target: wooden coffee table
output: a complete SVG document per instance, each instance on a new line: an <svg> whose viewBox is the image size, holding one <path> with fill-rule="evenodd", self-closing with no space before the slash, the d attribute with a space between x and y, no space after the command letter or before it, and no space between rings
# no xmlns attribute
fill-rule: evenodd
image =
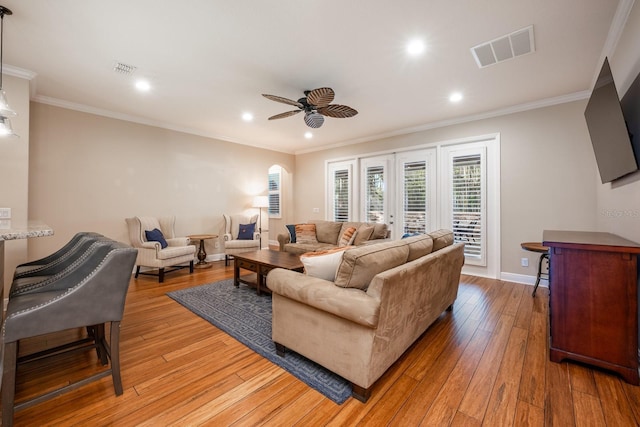
<svg viewBox="0 0 640 427"><path fill-rule="evenodd" d="M270 293L272 292L266 287L266 277L269 271L275 268L282 268L290 270L302 272L303 266L298 255L294 255L289 253L271 250L259 250L234 255L234 286L238 287L240 283L244 283L250 286L255 287L258 295L263 291ZM256 275L240 276L240 268L252 271Z"/></svg>

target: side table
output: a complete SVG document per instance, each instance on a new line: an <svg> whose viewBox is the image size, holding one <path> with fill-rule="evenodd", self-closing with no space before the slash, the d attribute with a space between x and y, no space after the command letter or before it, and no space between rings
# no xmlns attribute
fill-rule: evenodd
<svg viewBox="0 0 640 427"><path fill-rule="evenodd" d="M194 265L194 268L210 268L211 264L206 262L207 254L205 248L205 243L204 245L205 240L218 238L218 235L212 234L195 234L193 235L188 235L187 238L194 240L199 240L199 248L197 256L199 261Z"/></svg>

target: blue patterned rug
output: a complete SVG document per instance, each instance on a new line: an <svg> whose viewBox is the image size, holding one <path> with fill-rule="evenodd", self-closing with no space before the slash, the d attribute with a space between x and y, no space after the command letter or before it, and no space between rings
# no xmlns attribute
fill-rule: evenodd
<svg viewBox="0 0 640 427"><path fill-rule="evenodd" d="M233 286L233 278L218 282L167 293L168 296L227 333L254 351L292 374L336 403L341 404L351 395L351 386L349 382L312 361L288 349L284 357L277 356L271 336L272 307L270 295L264 294L258 296L254 289L242 285L238 288Z"/></svg>

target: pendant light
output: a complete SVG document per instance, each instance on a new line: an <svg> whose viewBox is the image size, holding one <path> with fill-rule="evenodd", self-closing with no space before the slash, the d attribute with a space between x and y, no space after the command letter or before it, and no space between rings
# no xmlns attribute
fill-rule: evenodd
<svg viewBox="0 0 640 427"><path fill-rule="evenodd" d="M7 101L6 94L2 86L3 70L3 21L5 15L12 15L12 11L4 6L0 6L0 136L17 136L13 131L10 120L9 120L8 116L15 116L16 114L9 106Z"/></svg>

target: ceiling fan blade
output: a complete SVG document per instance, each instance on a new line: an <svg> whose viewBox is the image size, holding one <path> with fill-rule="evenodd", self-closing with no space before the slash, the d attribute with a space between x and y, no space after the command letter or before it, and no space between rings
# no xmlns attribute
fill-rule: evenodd
<svg viewBox="0 0 640 427"><path fill-rule="evenodd" d="M271 120L280 119L292 116L301 112L303 110L292 110L294 111L290 111L282 113L269 117L268 120Z"/></svg>
<svg viewBox="0 0 640 427"><path fill-rule="evenodd" d="M335 96L333 89L326 87L318 88L311 91L306 95L308 103L313 105L317 107L325 107L329 105L333 100Z"/></svg>
<svg viewBox="0 0 640 427"><path fill-rule="evenodd" d="M266 94L261 94L265 97L270 100L290 105L295 106L299 108L303 108L302 104L296 101L285 98L278 96Z"/></svg>
<svg viewBox="0 0 640 427"><path fill-rule="evenodd" d="M317 109L318 113L327 116L335 118L347 118L352 117L358 114L358 111L350 107L343 105L336 104L332 104L322 108Z"/></svg>

